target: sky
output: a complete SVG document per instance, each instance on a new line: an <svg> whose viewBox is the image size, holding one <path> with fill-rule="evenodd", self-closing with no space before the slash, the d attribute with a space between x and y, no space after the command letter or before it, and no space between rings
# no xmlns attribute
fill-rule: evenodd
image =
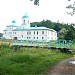
<svg viewBox="0 0 75 75"><path fill-rule="evenodd" d="M47 19L52 21L53 22L57 22L58 21L62 23L75 23L75 16L66 15L68 14L66 12L70 10L66 9L66 7L69 3L68 0L40 0L40 5L38 6L34 6L33 2L29 0L0 0L0 32L3 32L4 28L5 30L7 25L11 25L12 24L12 20L15 20L16 21L16 25L19 26L21 25L22 21L22 16L26 13L29 15L31 22L37 22L35 21L39 22L37 21L47 20Z"/></svg>

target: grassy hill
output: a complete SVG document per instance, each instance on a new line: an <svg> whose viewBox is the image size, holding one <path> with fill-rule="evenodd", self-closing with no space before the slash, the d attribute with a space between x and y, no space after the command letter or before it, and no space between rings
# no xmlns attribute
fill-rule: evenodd
<svg viewBox="0 0 75 75"><path fill-rule="evenodd" d="M68 58L72 56L71 54L61 53L60 51L47 49L41 48L22 48L24 49L14 51L14 50L9 47L9 45L0 45L0 75L46 75L47 72L49 68L53 67L53 66L61 60Z"/></svg>

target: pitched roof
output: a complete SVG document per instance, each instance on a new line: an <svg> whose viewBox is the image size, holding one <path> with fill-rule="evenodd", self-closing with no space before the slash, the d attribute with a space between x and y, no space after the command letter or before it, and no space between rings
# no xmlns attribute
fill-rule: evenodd
<svg viewBox="0 0 75 75"><path fill-rule="evenodd" d="M9 27L17 27L19 26L11 25L6 26Z"/></svg>
<svg viewBox="0 0 75 75"><path fill-rule="evenodd" d="M28 30L48 30L56 32L55 30L44 27L31 27L27 28L18 27L12 31L17 31Z"/></svg>

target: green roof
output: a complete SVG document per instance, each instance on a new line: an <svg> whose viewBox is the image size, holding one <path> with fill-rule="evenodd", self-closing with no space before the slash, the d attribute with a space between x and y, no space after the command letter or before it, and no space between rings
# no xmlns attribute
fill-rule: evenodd
<svg viewBox="0 0 75 75"><path fill-rule="evenodd" d="M14 21L13 19L12 23L16 23L15 19Z"/></svg>
<svg viewBox="0 0 75 75"><path fill-rule="evenodd" d="M27 28L17 27L18 28L14 29L14 31L18 31L25 30L48 30L56 32L55 30L44 27L31 27Z"/></svg>
<svg viewBox="0 0 75 75"><path fill-rule="evenodd" d="M19 26L11 25L6 26L9 27L17 27Z"/></svg>
<svg viewBox="0 0 75 75"><path fill-rule="evenodd" d="M22 19L29 18L28 16L23 16Z"/></svg>
<svg viewBox="0 0 75 75"><path fill-rule="evenodd" d="M24 19L29 18L29 17L26 12L25 15L21 18Z"/></svg>

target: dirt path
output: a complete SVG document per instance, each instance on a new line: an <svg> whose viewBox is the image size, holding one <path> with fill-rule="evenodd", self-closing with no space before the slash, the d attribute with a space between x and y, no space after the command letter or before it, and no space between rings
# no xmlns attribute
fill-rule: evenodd
<svg viewBox="0 0 75 75"><path fill-rule="evenodd" d="M73 58L66 59L62 61L61 61L55 66L50 70L49 71L47 75L75 75L75 57L71 57Z"/></svg>

